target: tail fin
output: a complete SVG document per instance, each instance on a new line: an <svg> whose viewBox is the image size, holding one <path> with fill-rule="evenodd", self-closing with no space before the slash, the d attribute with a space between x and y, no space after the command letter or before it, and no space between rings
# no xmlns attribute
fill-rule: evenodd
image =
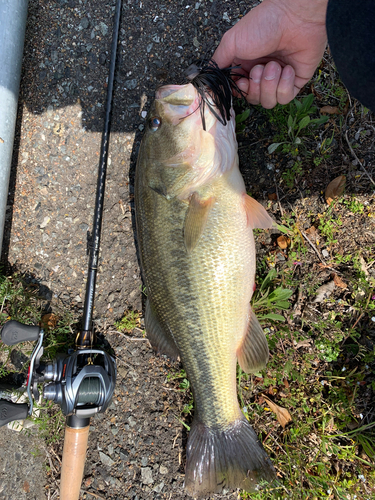
<svg viewBox="0 0 375 500"><path fill-rule="evenodd" d="M239 488L249 491L254 491L261 480L272 481L275 476L275 470L269 458L258 439L256 433L245 418L236 421L227 428L213 429L206 426L202 423L194 421L189 436L187 447L187 458L185 480L185 487L188 494L194 497L200 497L215 493L219 493L224 489L234 489Z"/></svg>

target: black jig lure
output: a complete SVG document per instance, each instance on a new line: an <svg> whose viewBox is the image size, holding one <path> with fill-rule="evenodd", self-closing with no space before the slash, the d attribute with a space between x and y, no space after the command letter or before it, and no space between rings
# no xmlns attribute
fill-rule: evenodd
<svg viewBox="0 0 375 500"><path fill-rule="evenodd" d="M220 69L215 61L211 60L200 65L200 67L196 64L192 64L183 74L196 89L200 97L200 112L202 119L203 130L206 130L204 113L206 104L215 117L224 125L230 120L230 111L232 104L232 92L234 90L243 97L245 97L245 93L239 89L234 78L243 76L235 71L241 67L236 66Z"/></svg>

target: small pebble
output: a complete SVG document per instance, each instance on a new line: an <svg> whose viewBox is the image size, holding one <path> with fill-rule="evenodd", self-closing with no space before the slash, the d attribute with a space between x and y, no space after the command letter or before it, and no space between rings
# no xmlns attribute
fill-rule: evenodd
<svg viewBox="0 0 375 500"><path fill-rule="evenodd" d="M82 19L80 25L83 29L87 29L89 27L90 23L88 18L86 17Z"/></svg>
<svg viewBox="0 0 375 500"><path fill-rule="evenodd" d="M108 32L108 27L104 22L100 22L100 30L103 36L106 36Z"/></svg>
<svg viewBox="0 0 375 500"><path fill-rule="evenodd" d="M152 469L149 467L144 467L142 468L141 469L141 479L143 484L152 484L154 481L152 475Z"/></svg>
<svg viewBox="0 0 375 500"><path fill-rule="evenodd" d="M125 89L132 90L136 88L138 84L138 81L136 79L132 79L130 80L126 80L124 83Z"/></svg>
<svg viewBox="0 0 375 500"><path fill-rule="evenodd" d="M159 471L161 475L162 473L163 475L168 474L169 471L168 470L164 465L160 465Z"/></svg>
<svg viewBox="0 0 375 500"><path fill-rule="evenodd" d="M111 467L115 462L107 455L100 451L99 453L101 462L105 465Z"/></svg>

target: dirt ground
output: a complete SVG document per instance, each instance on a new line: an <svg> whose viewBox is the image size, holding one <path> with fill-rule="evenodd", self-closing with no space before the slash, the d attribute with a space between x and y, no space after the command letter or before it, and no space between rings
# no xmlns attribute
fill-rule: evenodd
<svg viewBox="0 0 375 500"><path fill-rule="evenodd" d="M133 184L135 163L144 125L144 117L157 87L163 83L180 83L183 70L196 60L213 51L222 36L255 2L217 1L187 2L124 0L114 101L99 273L96 292L95 322L98 330L105 331L118 359L118 379L113 401L107 412L92 419L88 453L81 498L150 500L154 499L181 500L187 498L183 490L185 449L187 433L179 418L189 396L179 390L179 382L167 378L181 367L155 355L139 329L128 337L115 332L112 324L130 309L142 312L142 284L135 243ZM17 129L2 259L13 269L25 273L29 280L38 285L48 311L61 306L71 308L79 316L83 304L88 260L87 256L94 206L97 170L104 111L115 1L83 0L29 0L29 12L26 36ZM336 175L347 174L347 189L374 208L374 187L363 173L345 143L337 143L333 160L304 173L297 189L292 192L279 187L279 200L271 203L270 212L280 221L283 212L293 209L298 211L302 228L308 229L311 212L319 214L323 206L322 191ZM273 130L264 114L252 109L246 132L239 138L240 164L248 189L254 197L266 205L288 163L266 153ZM343 251L375 244L374 218L353 218L347 222L339 240ZM358 144L356 152L373 176L375 131L370 114L362 122L351 122L350 138ZM61 442L52 447L46 459L49 469L45 477L44 491L47 499L58 499L59 473L62 446ZM258 240L259 256L274 248L274 240L267 236ZM309 266L313 271L319 262L318 256L311 250ZM237 492L215 497L223 499L238 498ZM3 499L22 498L10 492ZM355 139L359 127L367 133ZM317 283L325 278L316 272Z"/></svg>

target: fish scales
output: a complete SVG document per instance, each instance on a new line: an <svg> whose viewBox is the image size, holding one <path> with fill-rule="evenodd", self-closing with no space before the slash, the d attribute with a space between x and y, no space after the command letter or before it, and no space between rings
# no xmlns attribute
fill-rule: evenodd
<svg viewBox="0 0 375 500"><path fill-rule="evenodd" d="M252 317L249 304L253 290L255 270L255 246L245 198L246 194L243 180L239 172L233 116L225 128L207 113L206 121L211 124L211 133L203 131L197 106L198 98L192 84L183 87L171 86L160 91L149 115L149 129L143 139L137 165L135 194L137 229L143 276L147 287L146 330L154 347L171 355L180 356L192 388L194 400L194 420L188 443L185 485L189 494L197 496L220 491L225 487L253 489L260 478L269 479L273 474L272 465L239 407L236 388L236 368L238 353ZM243 460L249 454L248 464L237 464ZM191 218L191 243L186 234L189 230ZM257 341L255 337L255 351L251 354L256 357ZM260 348L260 357L268 356ZM206 174L209 168L213 175ZM174 101L170 105L170 95Z"/></svg>
<svg viewBox="0 0 375 500"><path fill-rule="evenodd" d="M198 248L189 256L185 250L182 230L186 216L187 205L178 201L172 209L167 200L150 189L150 200L143 200L145 213L149 204L149 213L153 212L153 206L157 206L156 215L152 220L146 214L144 224L150 224L147 233L147 251L142 252L143 267L147 283L153 283L150 287L150 298L161 322L169 326L170 330L179 334L174 337L191 382L197 407L207 414L210 422L217 423L238 417L238 411L233 402L236 398L235 382L236 372L236 340L239 332L244 332L246 318L239 316L232 317L232 312L244 299L244 289L248 289L246 295L249 301L251 284L248 279L253 267L251 259L237 259L238 249L242 246L253 245L252 236L246 227L246 221L238 215L238 200L234 200L228 207L220 204L220 197L230 198L231 190L219 184L213 188L218 200L210 213L210 220L206 227ZM221 235L222 228L229 223L232 227L233 237L229 240ZM226 268L231 268L231 273L222 272ZM201 332L207 332L203 342ZM211 284L215 282L215 291ZM204 376L204 383L199 382Z"/></svg>

